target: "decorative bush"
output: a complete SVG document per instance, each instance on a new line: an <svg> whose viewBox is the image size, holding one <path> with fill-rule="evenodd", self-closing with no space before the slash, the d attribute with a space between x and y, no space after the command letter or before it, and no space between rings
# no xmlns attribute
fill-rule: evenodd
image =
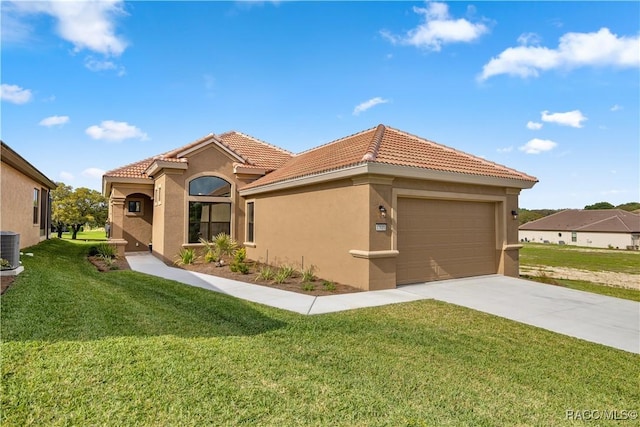
<svg viewBox="0 0 640 427"><path fill-rule="evenodd" d="M301 272L302 280L304 282L312 282L316 280L315 273L315 266L312 265L305 269Z"/></svg>
<svg viewBox="0 0 640 427"><path fill-rule="evenodd" d="M117 254L117 251L115 246L107 243L99 243L96 247L97 255L105 259L109 258L110 259L116 258Z"/></svg>
<svg viewBox="0 0 640 427"><path fill-rule="evenodd" d="M280 284L285 283L287 279L291 278L294 274L296 270L292 267L287 265L280 266L274 278L275 283Z"/></svg>
<svg viewBox="0 0 640 427"><path fill-rule="evenodd" d="M242 248L235 251L234 258L230 266L230 270L233 272L239 272L243 274L248 274L249 268L245 261L246 259L246 248Z"/></svg>
<svg viewBox="0 0 640 427"><path fill-rule="evenodd" d="M336 288L336 286L334 282L330 281L324 281L323 284L324 289L328 291L334 291Z"/></svg>
<svg viewBox="0 0 640 427"><path fill-rule="evenodd" d="M269 281L274 280L276 274L276 270L269 265L265 265L260 268L256 277L256 280L262 280Z"/></svg>
<svg viewBox="0 0 640 427"><path fill-rule="evenodd" d="M196 256L195 249L191 248L182 248L179 253L177 258L178 259L174 262L179 265L184 265L193 264L195 261L197 257Z"/></svg>
<svg viewBox="0 0 640 427"><path fill-rule="evenodd" d="M205 239L199 238L200 242L205 246L205 253L204 258L205 262L209 263L216 262L220 260L220 250L214 242L210 242Z"/></svg>
<svg viewBox="0 0 640 427"><path fill-rule="evenodd" d="M217 249L220 255L233 256L238 247L238 243L226 233L220 233L215 236L212 243Z"/></svg>

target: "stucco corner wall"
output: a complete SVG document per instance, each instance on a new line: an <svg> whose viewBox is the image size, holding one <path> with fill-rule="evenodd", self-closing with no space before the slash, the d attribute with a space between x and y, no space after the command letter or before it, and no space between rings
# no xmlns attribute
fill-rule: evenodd
<svg viewBox="0 0 640 427"><path fill-rule="evenodd" d="M369 241L368 227L369 221L369 190L367 185L354 186L350 179L336 182L255 196L251 198L255 201L255 234L254 245L247 247L248 258L261 262L268 262L273 265L289 264L301 268L304 262L304 269L312 265L316 268L317 277L365 289L369 289L369 264L367 260L354 257L349 251L355 249L368 249Z"/></svg>
<svg viewBox="0 0 640 427"><path fill-rule="evenodd" d="M0 168L0 192L2 199L0 217L1 221L0 228L4 231L11 231L20 234L20 248L36 245L48 235L48 230L44 229L41 233L41 224L42 219L40 209L47 207L49 190L41 191L38 221L34 225L33 218L33 211L34 189L43 190L42 184L24 175L14 168L3 162ZM49 224L44 224L45 229Z"/></svg>

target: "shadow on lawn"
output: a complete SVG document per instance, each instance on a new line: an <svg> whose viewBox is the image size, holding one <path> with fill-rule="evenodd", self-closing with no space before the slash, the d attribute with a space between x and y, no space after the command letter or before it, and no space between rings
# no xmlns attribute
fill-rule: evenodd
<svg viewBox="0 0 640 427"><path fill-rule="evenodd" d="M281 320L276 309L271 317L269 310L229 296L130 271L99 273L85 258L90 245L79 245L53 239L30 248L34 256L23 260L25 272L20 275L9 291L1 297L1 330L3 341L85 341L108 337L173 335L179 337L204 337L257 335L286 326L286 313Z"/></svg>

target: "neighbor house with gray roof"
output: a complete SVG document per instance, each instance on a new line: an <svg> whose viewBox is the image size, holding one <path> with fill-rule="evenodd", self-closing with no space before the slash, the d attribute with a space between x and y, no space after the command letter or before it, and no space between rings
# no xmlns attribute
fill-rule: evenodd
<svg viewBox="0 0 640 427"><path fill-rule="evenodd" d="M393 288L400 284L491 274L518 276L518 197L521 190L531 188L538 180L529 175L388 126L379 125L298 154L293 153L239 132L211 134L179 148L108 172L103 176L103 191L109 202L111 241L119 246L121 252L148 250L167 262L172 261L183 247L201 247L200 238L210 239L219 232L226 232L244 245L249 258L259 262L315 267L320 277L368 290Z"/></svg>
<svg viewBox="0 0 640 427"><path fill-rule="evenodd" d="M640 242L640 215L618 209L594 210L585 210L569 209L526 223L519 227L520 240L529 242L563 244L578 246L602 248L631 249L638 250Z"/></svg>

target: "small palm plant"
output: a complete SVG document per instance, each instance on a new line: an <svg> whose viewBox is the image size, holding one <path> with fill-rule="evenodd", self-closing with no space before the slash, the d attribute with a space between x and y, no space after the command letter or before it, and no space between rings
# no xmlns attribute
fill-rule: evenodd
<svg viewBox="0 0 640 427"><path fill-rule="evenodd" d="M210 242L205 239L199 238L200 242L205 246L205 251L204 258L205 262L210 263L219 261L220 257L220 251L218 247L214 242Z"/></svg>
<svg viewBox="0 0 640 427"><path fill-rule="evenodd" d="M218 250L220 255L233 256L238 247L238 243L229 235L225 233L218 233L214 238L212 243Z"/></svg>
<svg viewBox="0 0 640 427"><path fill-rule="evenodd" d="M177 258L178 259L174 262L179 265L184 265L193 264L197 258L196 255L195 249L191 248L182 248L179 253Z"/></svg>

